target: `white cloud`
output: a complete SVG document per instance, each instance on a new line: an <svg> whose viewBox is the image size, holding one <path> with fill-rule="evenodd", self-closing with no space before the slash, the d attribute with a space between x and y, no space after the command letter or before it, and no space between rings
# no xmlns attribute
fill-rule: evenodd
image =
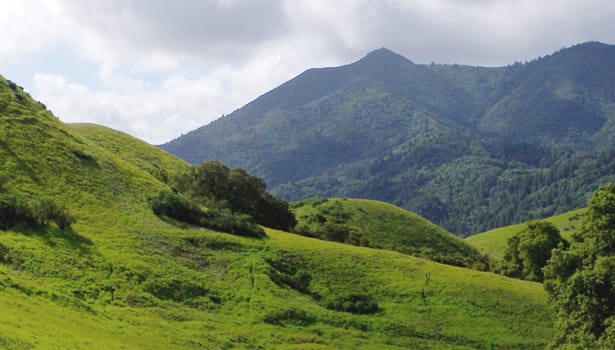
<svg viewBox="0 0 615 350"><path fill-rule="evenodd" d="M81 67L97 67L81 80L77 71L69 77L58 74L70 69L33 68L32 95L45 103L65 122L90 121L114 127L154 143L164 142L230 112L310 67L345 64L359 58L371 50L385 46L419 63L429 62L500 65L533 58L581 41L598 40L615 44L615 3L604 0L432 0L428 1L412 0L174 0L41 0L37 1L5 0L0 5L0 25L4 29L0 41L0 72L9 71L30 55L44 54L49 46L67 47L77 58L89 63Z"/></svg>
<svg viewBox="0 0 615 350"><path fill-rule="evenodd" d="M61 18L60 9L54 1L50 0L44 0L34 6L30 6L28 2L17 0L4 0L0 6L0 28L2 28L2 35L0 35L0 69L4 69L9 65L19 60L22 55L29 53L54 44L62 39L66 32L66 28Z"/></svg>

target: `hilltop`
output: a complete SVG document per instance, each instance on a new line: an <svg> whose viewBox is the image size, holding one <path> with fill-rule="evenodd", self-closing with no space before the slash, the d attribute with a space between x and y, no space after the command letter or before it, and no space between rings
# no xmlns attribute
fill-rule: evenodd
<svg viewBox="0 0 615 350"><path fill-rule="evenodd" d="M318 236L324 234L326 238L356 245L380 248L426 258L437 261L460 266L475 267L482 263L485 269L487 261L474 249L457 237L419 216L389 204L370 200L348 199L314 199L293 203L292 207L298 221L297 232L305 234ZM332 231L341 226L344 237L335 237Z"/></svg>
<svg viewBox="0 0 615 350"><path fill-rule="evenodd" d="M155 216L150 205L151 197L169 189L162 174L170 174L186 164L137 140L104 127L65 125L17 86L0 77L0 155L2 190L18 194L28 201L44 197L66 207L76 220L69 229L53 225L34 228L16 226L0 233L0 299L3 321L0 325L0 347L10 349L46 348L95 349L124 348L130 349L291 348L358 348L387 349L416 348L456 349L497 348L542 349L552 336L554 314L546 303L546 296L541 285L446 265L389 251L327 242L266 228L266 238L242 237L181 224Z"/></svg>
<svg viewBox="0 0 615 350"><path fill-rule="evenodd" d="M415 63L387 49L376 50L354 63L338 67L310 69L228 115L159 147L194 164L210 159L241 167L263 178L276 194L287 200L326 197L368 198L388 202L423 216L457 235L464 236L517 222L550 216L583 206L591 193L601 185L614 181L613 135L615 95L611 86L615 78L615 46L589 41L528 62L493 68Z"/></svg>

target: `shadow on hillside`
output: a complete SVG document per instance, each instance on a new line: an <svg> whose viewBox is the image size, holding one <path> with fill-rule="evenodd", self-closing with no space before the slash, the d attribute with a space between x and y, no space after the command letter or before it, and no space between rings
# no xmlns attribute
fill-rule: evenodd
<svg viewBox="0 0 615 350"><path fill-rule="evenodd" d="M26 229L20 231L25 235L38 238L42 240L46 244L53 247L59 245L65 245L71 249L79 250L82 253L90 253L93 243L90 239L79 234L71 228L64 229L64 230L54 227L46 227L48 228Z"/></svg>
<svg viewBox="0 0 615 350"><path fill-rule="evenodd" d="M11 149L7 143L0 139L0 148L4 150L10 158L11 157L17 164L18 168L28 175L35 183L40 184L40 180L35 171L24 161Z"/></svg>

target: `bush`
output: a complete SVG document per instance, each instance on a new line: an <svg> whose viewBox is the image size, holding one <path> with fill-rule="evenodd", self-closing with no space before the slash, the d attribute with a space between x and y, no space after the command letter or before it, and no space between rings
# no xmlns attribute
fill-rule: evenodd
<svg viewBox="0 0 615 350"><path fill-rule="evenodd" d="M0 194L0 229L4 230L8 229L16 224L16 220L17 206L16 199L14 196L6 194Z"/></svg>
<svg viewBox="0 0 615 350"><path fill-rule="evenodd" d="M281 251L271 258L266 258L266 261L271 267L269 274L270 279L275 283L279 285L285 285L303 294L309 294L315 297L319 297L310 291L311 276L309 272L309 267L302 256Z"/></svg>
<svg viewBox="0 0 615 350"><path fill-rule="evenodd" d="M201 209L176 193L167 191L161 193L156 197L150 199L150 204L154 213L159 216L165 216L189 224L200 226L204 215Z"/></svg>
<svg viewBox="0 0 615 350"><path fill-rule="evenodd" d="M369 296L364 294L358 294L350 293L343 295L331 295L324 299L324 304L327 309L358 314L371 314L376 313L379 309L378 303Z"/></svg>
<svg viewBox="0 0 615 350"><path fill-rule="evenodd" d="M265 235L263 229L255 223L253 219L246 215L237 215L232 213L226 209L203 209L197 204L174 192L167 191L161 193L156 197L150 199L150 204L154 213L159 216L165 216L181 222L231 234L243 236L261 237Z"/></svg>
<svg viewBox="0 0 615 350"><path fill-rule="evenodd" d="M313 324L316 322L316 318L312 315L301 309L293 308L286 310L268 314L264 317L263 322L270 324L283 326L287 323L299 326L308 326Z"/></svg>
<svg viewBox="0 0 615 350"><path fill-rule="evenodd" d="M50 221L54 221L60 229L65 229L70 227L75 220L70 214L66 207L58 207L52 200L45 198L31 202L27 202L14 194L10 193L0 193L0 229L5 230L18 226L36 228L44 227L48 226Z"/></svg>
<svg viewBox="0 0 615 350"><path fill-rule="evenodd" d="M181 302L208 295L208 290L202 285L194 281L187 281L172 277L170 278L159 278L149 279L143 284L144 290L157 298L161 300L172 300L176 302Z"/></svg>
<svg viewBox="0 0 615 350"><path fill-rule="evenodd" d="M75 221L74 217L70 214L66 207L62 206L63 207L56 207L56 211L53 214L52 219L61 230L64 230L70 227Z"/></svg>

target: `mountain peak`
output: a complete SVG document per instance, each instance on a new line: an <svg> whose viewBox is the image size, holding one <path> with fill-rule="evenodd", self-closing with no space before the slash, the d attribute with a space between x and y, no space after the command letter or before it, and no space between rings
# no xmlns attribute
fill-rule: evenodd
<svg viewBox="0 0 615 350"><path fill-rule="evenodd" d="M370 52L363 58L358 62L364 62L380 64L390 64L396 62L400 62L413 63L403 56L399 54L384 47L381 48L374 50Z"/></svg>
<svg viewBox="0 0 615 350"><path fill-rule="evenodd" d="M582 59L591 57L592 59L596 59L598 57L612 57L615 53L615 45L611 45L596 41L590 41L570 46L572 47L562 48L551 56L576 57Z"/></svg>

